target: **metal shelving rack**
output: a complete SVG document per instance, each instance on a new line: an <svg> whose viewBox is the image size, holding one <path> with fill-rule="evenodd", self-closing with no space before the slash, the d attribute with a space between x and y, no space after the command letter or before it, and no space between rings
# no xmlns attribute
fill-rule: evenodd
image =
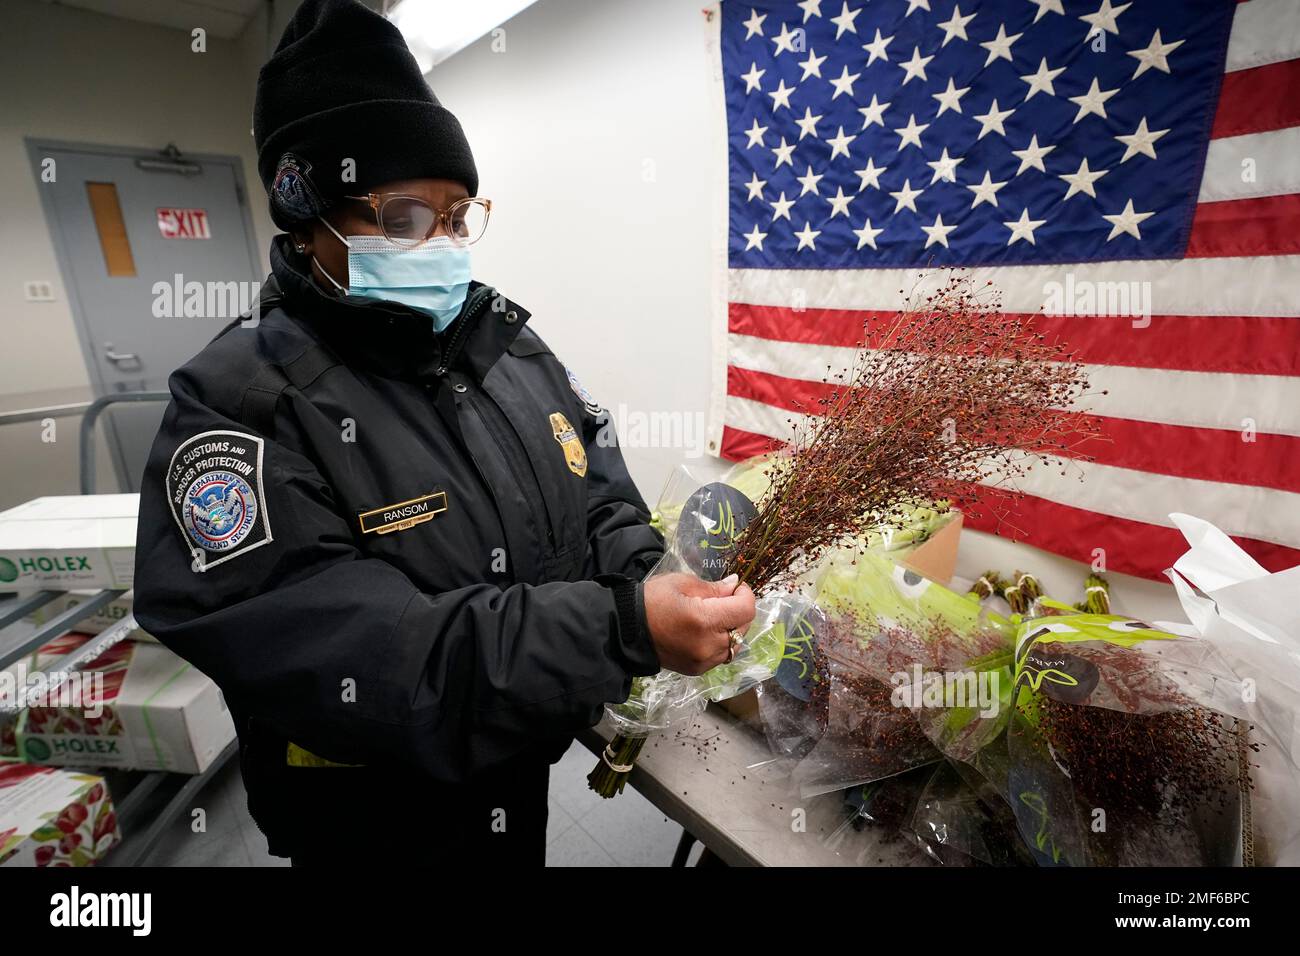
<svg viewBox="0 0 1300 956"><path fill-rule="evenodd" d="M99 865L116 867L146 865L159 845L167 827L183 813L196 793L209 783L238 751L237 742L232 741L202 774L192 775L158 771L129 771L86 767L106 778L115 805L123 841ZM34 629L20 626L26 617L59 597L62 592L47 590L0 600L0 670L9 667L128 592L120 590L101 590ZM0 425L82 413L79 437L80 493L93 495L95 479L94 443L96 422L107 406L122 402L169 401L168 392L143 391L115 393L84 403L0 413ZM79 648L41 668L42 672L68 673L80 669L136 628L130 615ZM16 710L0 707L0 718L15 714Z"/></svg>

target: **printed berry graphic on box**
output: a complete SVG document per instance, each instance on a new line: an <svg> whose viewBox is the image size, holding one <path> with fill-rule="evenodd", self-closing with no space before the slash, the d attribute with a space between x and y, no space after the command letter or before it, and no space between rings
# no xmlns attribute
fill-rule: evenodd
<svg viewBox="0 0 1300 956"><path fill-rule="evenodd" d="M64 734L90 737L123 735L124 727L113 707L127 673L134 646L132 642L125 641L112 647L87 665L83 673L93 678L88 686L84 685L79 706L61 706L51 701L52 706L30 706L20 723L24 735ZM90 637L79 634L68 634L43 646L40 652L56 659L74 651Z"/></svg>
<svg viewBox="0 0 1300 956"><path fill-rule="evenodd" d="M30 763L80 767L107 767L201 773L234 738L234 725L218 688L210 679L161 645L122 640L61 681L47 681L45 699L30 701L13 726L0 729L0 756L14 756ZM32 657L14 666L7 675L15 685L24 686L38 670L49 677L59 674L59 660L97 637L71 632L42 646Z"/></svg>
<svg viewBox="0 0 1300 956"><path fill-rule="evenodd" d="M21 688L25 687L32 673L49 669L55 662L81 647L91 638L92 634L73 631L47 642L0 674L1 687L6 697L16 696ZM0 715L0 758L19 756L17 740L17 726L23 714Z"/></svg>
<svg viewBox="0 0 1300 956"><path fill-rule="evenodd" d="M103 858L121 839L114 806L104 779L95 775L13 762L0 762L0 866L76 867L93 865Z"/></svg>

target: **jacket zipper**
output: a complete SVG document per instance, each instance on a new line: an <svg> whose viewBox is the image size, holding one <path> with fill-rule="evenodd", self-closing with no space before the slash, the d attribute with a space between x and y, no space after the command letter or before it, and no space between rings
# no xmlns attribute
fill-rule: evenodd
<svg viewBox="0 0 1300 956"><path fill-rule="evenodd" d="M470 327L485 303L496 293L494 288L484 285L475 290L468 301L460 322L453 334L442 362L434 373L443 377L459 354ZM498 449L507 463L520 489L526 494L529 485L498 431L482 412L477 402L471 400L469 404L497 445ZM557 553L553 521L539 481L534 470L531 483L542 503L541 523L546 533L550 557ZM477 389L494 407L510 428L508 417L482 388Z"/></svg>
<svg viewBox="0 0 1300 956"><path fill-rule="evenodd" d="M556 544L552 517L540 481L529 462L529 470L532 477L531 484L521 472L516 459L511 453L498 430L501 420L505 420L505 427L513 430L506 415L485 390L479 389L476 394L481 394L494 408L499 417L497 422L491 422L484 414L477 401L471 401L470 405L497 445L521 490L526 494L530 484L537 494L533 500L541 500L542 509L533 508L534 514L538 516L545 531L549 548L549 558L556 554ZM527 450L519 439L519 448L527 460Z"/></svg>
<svg viewBox="0 0 1300 956"><path fill-rule="evenodd" d="M496 292L492 287L484 285L474 291L468 301L459 323L453 334L439 366L435 371L436 376L444 376L459 353L470 328L484 304Z"/></svg>
<svg viewBox="0 0 1300 956"><path fill-rule="evenodd" d="M444 377L461 350L470 328L484 305L495 293L495 288L484 285L478 288L470 295L458 324L453 333L439 366L435 371L435 376ZM504 530L504 517L481 466L469 447L460 439L466 457L473 463L481 484L493 502ZM513 562L511 562L511 577L516 580ZM476 407L475 414L482 418ZM548 538L551 530L548 524Z"/></svg>

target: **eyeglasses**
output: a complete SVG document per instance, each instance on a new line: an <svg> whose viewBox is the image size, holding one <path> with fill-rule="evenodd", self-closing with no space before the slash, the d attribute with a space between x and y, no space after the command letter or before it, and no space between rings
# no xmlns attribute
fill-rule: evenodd
<svg viewBox="0 0 1300 956"><path fill-rule="evenodd" d="M365 202L375 210L377 223L384 237L395 243L407 246L417 246L438 235L445 235L458 245L469 245L479 240L485 231L491 208L490 199L474 197L459 200L444 210L437 209L419 197L400 194L378 194L370 193L363 196L345 196L344 198Z"/></svg>

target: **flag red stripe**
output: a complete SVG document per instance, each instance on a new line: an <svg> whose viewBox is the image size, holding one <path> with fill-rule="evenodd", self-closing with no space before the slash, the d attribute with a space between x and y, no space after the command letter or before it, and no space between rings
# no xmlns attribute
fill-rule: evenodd
<svg viewBox="0 0 1300 956"><path fill-rule="evenodd" d="M1177 529L1116 517L1060 504L1030 495L1017 495L997 489L976 488L973 501L965 504L967 527L1050 548L1054 552L1088 564L1096 559L1095 549L1104 549L1106 569L1164 581L1163 571L1188 549L1185 541ZM1248 538L1234 537L1239 545L1270 571L1280 571L1300 564L1300 550ZM739 461L770 449L773 444L770 438L727 426L723 431L722 457Z"/></svg>
<svg viewBox="0 0 1300 956"><path fill-rule="evenodd" d="M1266 487L1300 494L1300 437L1256 434L1247 442L1239 431L1193 427L1066 412L1059 415L1062 435L1096 435L1079 441L1071 450L1072 455L1105 465L1138 471L1206 481ZM728 394L794 412L817 414L821 407L819 400L831 392L832 386L733 366L728 368Z"/></svg>
<svg viewBox="0 0 1300 956"><path fill-rule="evenodd" d="M1254 68L1225 73L1211 137L1220 138L1281 129L1300 125L1300 59L1291 59Z"/></svg>
<svg viewBox="0 0 1300 956"><path fill-rule="evenodd" d="M767 436L736 428L730 425L724 425L721 446L719 453L721 457L733 461L742 461L778 448L782 444Z"/></svg>
<svg viewBox="0 0 1300 956"><path fill-rule="evenodd" d="M764 403L793 412L816 414L820 408L819 400L832 392L833 387L825 383L786 377L760 371L732 366L727 367L727 394Z"/></svg>
<svg viewBox="0 0 1300 956"><path fill-rule="evenodd" d="M1186 254L1188 258L1231 257L1262 255L1285 255L1300 252L1300 193L1197 204Z"/></svg>
<svg viewBox="0 0 1300 956"><path fill-rule="evenodd" d="M1189 549L1186 541L1177 529L1112 516L1060 504L1030 495L1017 495L994 489L979 489L979 500L967 509L966 526L1012 539L1049 547L1052 552L1089 564L1097 558L1096 549L1103 549L1106 569L1158 580L1167 580L1162 573ZM1275 573L1300 564L1300 550L1269 542L1234 536L1233 540L1265 568Z"/></svg>
<svg viewBox="0 0 1300 956"><path fill-rule="evenodd" d="M1300 351L1295 345L1300 329L1300 318L1285 317L1152 315L1149 327L1134 330L1132 317L1080 316L1053 316L1034 314L1033 327L1068 344L1078 361L1091 364L1241 374L1300 375ZM775 341L854 348L862 341L864 322L878 327L897 317L897 312L809 308L799 312L787 307L729 303L729 331Z"/></svg>

